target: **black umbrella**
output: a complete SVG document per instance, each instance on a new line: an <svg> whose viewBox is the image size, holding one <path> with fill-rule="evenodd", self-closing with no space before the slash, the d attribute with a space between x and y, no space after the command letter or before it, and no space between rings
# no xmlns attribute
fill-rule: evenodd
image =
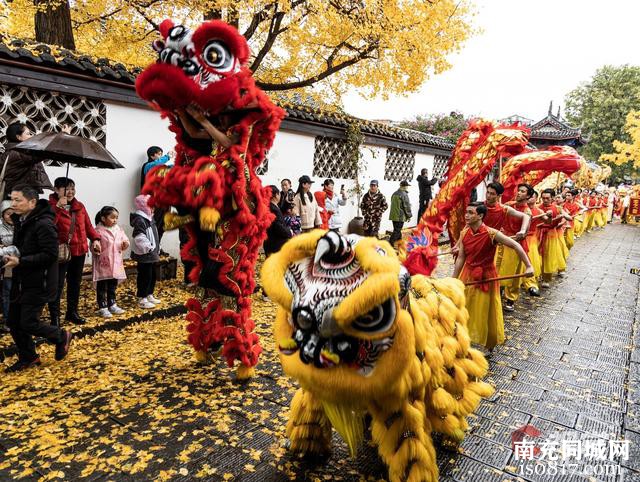
<svg viewBox="0 0 640 482"><path fill-rule="evenodd" d="M58 133L44 133L38 134L16 145L15 150L41 158L45 161L51 161L50 164L57 165L67 164L67 175L69 164L79 167L92 167L106 169L124 168L109 151L96 141L82 137L62 132Z"/></svg>

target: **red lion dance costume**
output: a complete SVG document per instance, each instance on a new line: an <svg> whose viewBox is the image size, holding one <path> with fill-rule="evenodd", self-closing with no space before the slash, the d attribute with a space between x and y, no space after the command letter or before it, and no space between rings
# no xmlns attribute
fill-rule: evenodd
<svg viewBox="0 0 640 482"><path fill-rule="evenodd" d="M264 159L285 113L257 88L250 70L246 67L249 51L246 41L232 26L220 21L207 21L194 31L165 19L159 27L164 41L154 41L154 48L159 54L158 61L143 71L136 81L137 94L168 118L177 141L175 167L158 166L147 175L143 193L151 194L150 204L157 208L175 208L177 213L167 213L165 219L166 229L184 227L189 239L180 252L183 260L194 263L188 278L205 289L205 299L187 301L189 341L197 351L199 360L207 359L207 353L220 347L229 367L239 360L237 375L239 379L251 376L261 350L251 317L250 296L255 289L254 272L259 250L273 217L269 209L270 195L263 187L255 171ZM205 115L208 121L232 140L226 147L212 136L191 137L184 120L185 111L195 107Z"/></svg>

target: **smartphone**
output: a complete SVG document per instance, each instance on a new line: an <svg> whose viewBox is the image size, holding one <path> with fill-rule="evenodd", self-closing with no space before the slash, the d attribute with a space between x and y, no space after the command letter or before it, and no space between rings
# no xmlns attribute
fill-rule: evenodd
<svg viewBox="0 0 640 482"><path fill-rule="evenodd" d="M341 186L341 191L344 190L345 185L343 183Z"/></svg>

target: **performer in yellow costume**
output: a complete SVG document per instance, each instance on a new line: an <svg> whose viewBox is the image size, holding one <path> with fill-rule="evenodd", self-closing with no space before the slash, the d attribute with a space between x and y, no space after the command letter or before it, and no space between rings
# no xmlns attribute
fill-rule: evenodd
<svg viewBox="0 0 640 482"><path fill-rule="evenodd" d="M541 275L542 265L542 259L539 250L539 225L549 216L543 216L544 212L537 205L538 193L534 190L532 195L529 199L527 203L531 212L532 217L527 236L527 253L532 265L534 269L534 276L530 277L526 277L521 280L524 287L530 295L536 297L540 296L538 281Z"/></svg>
<svg viewBox="0 0 640 482"><path fill-rule="evenodd" d="M564 209L564 197L562 193L558 192L554 198L554 204L559 209L562 219L556 228L559 234L559 240L562 254L564 261L564 268L558 270L558 276L562 277L566 268L566 264L569 254L569 249L566 240L566 235L567 223L570 218L568 214Z"/></svg>
<svg viewBox="0 0 640 482"><path fill-rule="evenodd" d="M560 227L565 218L561 211L553 202L555 193L554 189L549 188L542 191L541 195L542 205L540 206L543 211L550 214L550 219L539 226L540 234L540 251L542 258L542 281L540 286L544 288L548 288L553 275L566 269L566 263L560 239L561 235Z"/></svg>
<svg viewBox="0 0 640 482"><path fill-rule="evenodd" d="M568 248L570 251L575 243L575 236L576 226L579 222L577 218L580 212L580 207L575 200L575 191L570 191L564 194L565 201L563 208L572 218L572 220L568 222L565 232L565 241Z"/></svg>
<svg viewBox="0 0 640 482"><path fill-rule="evenodd" d="M525 252L528 250L526 238L530 223L531 213L527 201L534 191L530 184L522 183L517 186L516 200L505 204L526 216L526 222L523 224L522 220L513 216L506 216L502 229L503 233L520 244ZM507 246L501 244L497 247L496 254L496 269L500 277L522 274L525 268L516 251ZM514 278L499 282L504 290L504 300L503 307L505 311L513 311L515 303L519 297L522 278Z"/></svg>
<svg viewBox="0 0 640 482"><path fill-rule="evenodd" d="M468 327L471 340L491 350L497 345L504 342L504 326L500 294L499 281L481 281L495 279L497 275L494 259L497 244L503 244L514 250L518 254L519 258L525 266L525 275L534 276L534 271L529 259L519 243L496 230L488 227L482 222L487 209L483 203L471 203L467 208L465 214L465 227L456 246L458 254L454 269L454 276L469 284L465 289L466 305L469 312L469 320Z"/></svg>

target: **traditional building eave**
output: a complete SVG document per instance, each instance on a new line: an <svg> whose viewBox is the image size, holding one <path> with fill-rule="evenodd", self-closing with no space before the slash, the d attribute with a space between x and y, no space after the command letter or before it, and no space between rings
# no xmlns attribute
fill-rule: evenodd
<svg viewBox="0 0 640 482"><path fill-rule="evenodd" d="M148 106L135 92L135 80L141 69L104 59L100 59L61 48L19 39L0 42L0 83L29 87L141 106ZM328 110L286 100L274 99L288 114L282 125L282 129L306 134L345 137L346 128L355 122L359 123L367 144L407 149L435 155L449 155L455 144L441 137L357 118L341 112Z"/></svg>

